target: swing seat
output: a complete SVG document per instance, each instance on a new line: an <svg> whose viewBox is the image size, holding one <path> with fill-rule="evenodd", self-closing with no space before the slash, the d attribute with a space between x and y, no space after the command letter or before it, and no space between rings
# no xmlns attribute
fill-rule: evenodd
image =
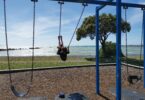
<svg viewBox="0 0 145 100"><path fill-rule="evenodd" d="M69 54L69 52L68 48L64 47L60 48L58 48L57 54L60 55L61 60L66 61L67 59L67 54Z"/></svg>
<svg viewBox="0 0 145 100"><path fill-rule="evenodd" d="M20 92L16 91L15 87L13 86L15 85L11 85L11 89L15 96L19 97L23 97L27 95L29 90L25 93L24 92Z"/></svg>
<svg viewBox="0 0 145 100"><path fill-rule="evenodd" d="M140 81L142 78L141 76L133 75L129 75L128 77L128 81L130 84L134 84Z"/></svg>

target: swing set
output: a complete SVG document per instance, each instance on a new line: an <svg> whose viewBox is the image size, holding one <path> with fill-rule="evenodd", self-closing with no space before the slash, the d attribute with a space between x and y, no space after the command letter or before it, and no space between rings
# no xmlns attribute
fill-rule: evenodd
<svg viewBox="0 0 145 100"><path fill-rule="evenodd" d="M10 87L15 96L19 97L23 97L27 95L29 92L32 85L33 77L34 62L34 54L35 40L35 10L36 2L39 0L31 0L33 3L33 31L32 34L33 32L32 41L32 49L33 47L32 51L32 55L31 59L32 57L31 62L32 62L31 65L31 76L30 83L27 88L27 91L23 92L18 92L16 89L14 84L13 84L11 72L11 70L10 58L9 49L8 39L7 24L7 15L6 4L6 0L2 0L5 2L3 2L4 8L4 19L5 31L6 45L7 55L7 59L8 65L9 73Z"/></svg>
<svg viewBox="0 0 145 100"><path fill-rule="evenodd" d="M65 3L62 1L58 1L58 2L60 5L60 13L59 28L58 43L58 48L57 46L58 49L57 54L60 55L61 60L66 61L67 59L67 54L71 53L69 52L69 48L71 44L76 32L80 22L84 13L85 9L87 5L87 3L82 3L83 6L82 11L77 23L71 38L67 47L64 46L63 40L63 36L61 34L61 30L62 24L61 26L62 18L62 5Z"/></svg>
<svg viewBox="0 0 145 100"><path fill-rule="evenodd" d="M90 4L100 5L96 7L96 30L95 28L96 36L96 93L99 94L100 94L100 87L99 62L99 11L104 7L108 5L109 6L116 6L116 13L117 17L116 26L117 31L116 40L116 51L117 49L116 56L116 100L121 100L121 59L121 8L123 7L125 10L125 20L127 23L127 9L130 7L134 8L138 8L142 9L143 13L142 35L141 40L140 59L141 61L142 52L142 48L143 50L142 44L145 44L145 41L142 40L145 38L145 30L144 32L145 26L145 5L141 4L125 3L121 2L121 0L116 0L116 2L114 2L111 0L105 0L107 1L101 0L62 0L64 1L56 0L49 0L52 1L58 1L58 2L60 6L60 15L59 26L58 45L58 49L57 53L63 61L67 60L67 54L71 53L70 52L69 49L75 34L81 20L86 7L89 3ZM62 23L62 9L64 2L81 3L83 6L82 11L76 26L69 43L68 46L64 46L62 32L61 33ZM31 74L31 78L30 83L28 86L28 90L24 92L20 92L16 90L15 85L14 85L12 80L10 59L9 50L7 26L6 0L2 0L4 1L4 22L6 43L7 55L8 67L9 71L9 75L10 85L11 89L15 96L20 97L26 96L29 92L33 81L34 60L34 56L35 38L35 16L36 2L38 2L38 0L31 0L33 3L33 30L32 35L33 33L32 42L32 55ZM128 80L130 84L134 84L139 81L142 79L141 73L140 75L135 75L133 76L129 74L127 57L128 57L127 38L127 31L126 33L126 62L127 66L126 68L127 72ZM144 78L144 88L145 86L145 76ZM144 49L144 58L145 56L145 47ZM145 58L144 60L144 68L145 66ZM138 80L134 83L134 81L133 80ZM145 74L145 68L144 70L144 76ZM140 70L139 71L140 73Z"/></svg>
<svg viewBox="0 0 145 100"><path fill-rule="evenodd" d="M126 30L125 33L125 48L126 54L125 58L126 68L127 79L130 84L135 84L141 81L142 79L141 68L140 67L142 66L139 66L138 71L138 75L130 75L129 70L128 66L129 68L128 62L128 58L127 60L128 56L128 35L126 34L128 34ZM142 51L143 48L143 34L144 36L143 30L144 32L143 26L144 24L142 23L142 30L141 37L140 46L140 50L139 57L141 59L139 59L141 63L142 54L143 49ZM125 19L126 24L127 22L127 11L128 7L124 6L123 8L125 13L124 12ZM144 20L143 18L142 22L144 21ZM144 18L144 14L143 17Z"/></svg>

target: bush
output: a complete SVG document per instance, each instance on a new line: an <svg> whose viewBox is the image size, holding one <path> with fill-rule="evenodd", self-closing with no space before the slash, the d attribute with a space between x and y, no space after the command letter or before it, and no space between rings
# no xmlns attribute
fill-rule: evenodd
<svg viewBox="0 0 145 100"><path fill-rule="evenodd" d="M103 52L102 48L100 48L100 52L99 57L102 57L100 58L104 57L105 54L105 57L109 58L112 57L110 58L114 57L112 58L116 57L116 44L111 42L106 42L106 46L105 44L106 51L104 55ZM121 50L121 57L125 57L124 56Z"/></svg>

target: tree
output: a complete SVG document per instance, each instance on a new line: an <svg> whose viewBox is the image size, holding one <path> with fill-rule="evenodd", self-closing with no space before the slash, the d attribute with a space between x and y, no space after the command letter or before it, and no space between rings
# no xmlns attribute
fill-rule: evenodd
<svg viewBox="0 0 145 100"><path fill-rule="evenodd" d="M111 14L107 14L103 13L103 14L99 16L99 23L100 21L99 25L100 37L100 42L102 46L102 49L105 57L106 49L105 47L106 43L106 39L107 40L109 35L111 34L115 34L116 32L116 16ZM83 38L90 37L90 38L92 41L95 37L96 36L95 31L95 16L88 16L90 17L86 17L84 20L82 24L77 30L76 35L77 33L77 38L76 38L78 41L82 39ZM121 30L123 33L130 32L131 28L131 27L130 23L127 22L122 19L121 24Z"/></svg>

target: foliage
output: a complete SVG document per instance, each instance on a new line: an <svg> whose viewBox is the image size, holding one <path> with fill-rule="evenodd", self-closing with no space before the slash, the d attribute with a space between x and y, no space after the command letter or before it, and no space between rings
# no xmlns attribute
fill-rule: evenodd
<svg viewBox="0 0 145 100"><path fill-rule="evenodd" d="M107 14L103 13L103 14L99 16L99 26L100 30L99 28L101 38L108 38L108 34L109 36L112 32L114 35L116 32L116 16L111 14ZM90 38L90 39L94 39L96 35L95 34L95 16L88 16L90 17L86 17L83 22L82 25L78 29L76 33L77 33L77 39L78 41L82 39L81 38L91 37ZM122 22L121 27L122 25L121 29L123 33L128 32L132 29L131 28L130 24L122 19Z"/></svg>
<svg viewBox="0 0 145 100"><path fill-rule="evenodd" d="M110 57L113 57L111 58L116 57L116 44L111 42L106 42L106 50L105 54L106 56L105 57L110 59ZM104 57L103 47L102 49L101 47L99 56L102 58ZM121 55L123 58L123 53L121 51Z"/></svg>
<svg viewBox="0 0 145 100"><path fill-rule="evenodd" d="M99 25L100 39L100 43L101 43L104 54L105 57L106 47L105 49L106 41L107 40L109 35L111 34L115 34L116 32L116 16L111 14L105 14L105 13L99 16L99 23L100 21ZM91 41L92 40L94 39L96 35L95 32L95 16L88 16L90 17L86 17L83 22L81 26L78 29L76 33L77 34L77 38L76 38L78 41L82 39L83 38L90 37ZM131 28L130 24L122 19L121 26L121 31L124 33L128 32L132 29Z"/></svg>

